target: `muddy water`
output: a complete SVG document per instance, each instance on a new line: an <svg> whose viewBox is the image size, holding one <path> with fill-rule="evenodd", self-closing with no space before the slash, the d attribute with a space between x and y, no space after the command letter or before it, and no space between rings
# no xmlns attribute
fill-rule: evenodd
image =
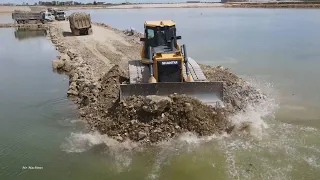
<svg viewBox="0 0 320 180"><path fill-rule="evenodd" d="M60 150L61 143L71 130L78 127L74 125L76 114L75 107L71 102L67 100L65 93L67 89L68 83L66 76L57 74L52 72L51 61L57 55L54 47L48 41L44 35L44 32L23 32L23 35L14 36L22 32L16 32L15 29L0 29L0 125L0 179L40 179L54 172L59 168L64 166L64 161L66 160L65 153ZM21 168L24 166L36 166L43 167L43 170L25 170ZM38 33L38 37L33 35ZM29 34L31 37L27 38Z"/></svg>
<svg viewBox="0 0 320 180"><path fill-rule="evenodd" d="M183 42L187 43L190 55L194 57L200 62L211 64L221 64L244 76L249 76L255 85L270 94L270 99L259 106L248 108L248 112L234 116L232 120L236 122L248 121L252 123L249 129L251 136L245 136L243 132L230 137L208 137L201 139L189 134L184 135L174 142L162 144L152 149L123 150L136 147L131 143L120 145L104 136L83 132L80 124L76 123L74 107L64 98L68 81L63 81L65 76L52 73L50 60L55 57L54 48L42 37L26 38L22 40L15 39L13 29L1 29L0 94L1 113L0 136L1 140L0 153L0 177L7 179L76 179L184 179L188 180L199 179L301 179L316 180L320 175L320 168L319 113L319 79L317 82L319 63L316 59L320 57L316 48L319 46L315 32L320 26L319 22L315 17L320 16L320 11L312 10L196 9L164 10L165 14L159 10L144 10L95 10L90 12L94 21L104 22L120 28L127 28L132 26L141 31L146 17L154 19L175 17L181 29L179 33L183 36ZM41 166L44 170L22 170L22 166ZM19 51L13 51L12 47L19 48Z"/></svg>

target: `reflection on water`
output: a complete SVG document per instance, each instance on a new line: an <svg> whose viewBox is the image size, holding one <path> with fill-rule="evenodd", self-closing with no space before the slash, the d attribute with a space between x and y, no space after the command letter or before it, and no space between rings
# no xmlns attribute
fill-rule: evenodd
<svg viewBox="0 0 320 180"><path fill-rule="evenodd" d="M15 32L14 30L14 35L16 39L21 40L23 40L31 38L43 37L47 35L47 31L45 30L44 30L37 28L31 29L33 28L16 28Z"/></svg>

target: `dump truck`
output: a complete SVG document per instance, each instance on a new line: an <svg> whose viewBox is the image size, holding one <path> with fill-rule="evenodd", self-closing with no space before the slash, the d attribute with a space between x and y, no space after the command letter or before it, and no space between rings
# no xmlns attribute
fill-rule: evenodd
<svg viewBox="0 0 320 180"><path fill-rule="evenodd" d="M15 10L12 14L12 19L13 19L19 24L23 24L33 22L38 23L42 22L43 18L41 12L37 12L23 11L19 11Z"/></svg>
<svg viewBox="0 0 320 180"><path fill-rule="evenodd" d="M64 11L62 10L55 10L54 13L55 19L59 21L60 20L66 20L66 15Z"/></svg>
<svg viewBox="0 0 320 180"><path fill-rule="evenodd" d="M29 11L19 11L15 10L12 14L12 19L13 19L19 24L36 23L43 23L47 21L53 21L53 17L52 14L46 11L37 12Z"/></svg>
<svg viewBox="0 0 320 180"><path fill-rule="evenodd" d="M161 20L159 21L146 21L144 24L144 37L139 40L143 42L141 53L141 59L129 61L129 82L120 85L120 99L123 100L130 96L148 96L152 95L161 96L167 96L171 94L184 94L196 98L209 105L218 108L223 108L223 81L209 82L196 61L187 55L186 44L181 45L176 41L182 38L176 35L176 23L171 20Z"/></svg>
<svg viewBox="0 0 320 180"><path fill-rule="evenodd" d="M92 31L91 18L90 14L84 13L74 12L76 13L72 13L69 17L70 28L72 32L72 34L77 36L80 35L88 35L92 34Z"/></svg>

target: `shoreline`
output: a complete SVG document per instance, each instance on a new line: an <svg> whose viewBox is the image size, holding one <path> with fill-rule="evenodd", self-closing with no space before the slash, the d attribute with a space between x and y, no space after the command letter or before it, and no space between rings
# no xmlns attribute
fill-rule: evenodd
<svg viewBox="0 0 320 180"><path fill-rule="evenodd" d="M66 11L73 10L82 10L86 9L90 10L99 9L152 9L157 8L155 9L168 8L170 9L175 8L297 8L312 9L316 9L320 8L320 1L318 2L238 2L216 3L188 3L166 4L143 4L111 5L99 5L95 6L91 5L85 5L63 6L0 6L0 15L9 15L15 10L29 11L45 9L50 8L54 8L61 9Z"/></svg>
<svg viewBox="0 0 320 180"><path fill-rule="evenodd" d="M289 9L316 9L320 8L320 1L318 2L238 2L240 3L235 2L225 3L224 9L225 8L264 8L275 9L279 8L284 9L288 8Z"/></svg>

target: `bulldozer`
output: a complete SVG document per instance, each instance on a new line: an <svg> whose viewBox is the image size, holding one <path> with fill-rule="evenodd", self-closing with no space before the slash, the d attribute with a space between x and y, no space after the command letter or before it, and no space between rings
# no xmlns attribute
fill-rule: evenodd
<svg viewBox="0 0 320 180"><path fill-rule="evenodd" d="M161 96L167 96L171 94L184 94L196 98L205 103L211 106L219 108L224 107L223 102L223 82L219 81L215 82L209 82L206 78L200 67L195 60L187 56L186 45L184 44L180 46L177 40L181 39L181 36L176 36L176 23L171 20L162 20L158 21L145 21L144 26L144 37L139 39L143 44L141 52L141 59L129 61L129 83L120 84L120 99L124 100L128 97L134 95L148 96L152 95Z"/></svg>

